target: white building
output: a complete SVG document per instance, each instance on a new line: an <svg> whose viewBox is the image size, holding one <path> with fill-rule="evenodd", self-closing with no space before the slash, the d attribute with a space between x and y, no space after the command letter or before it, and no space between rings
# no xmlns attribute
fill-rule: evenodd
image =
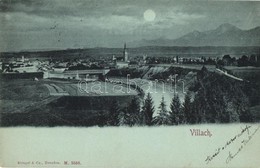
<svg viewBox="0 0 260 168"><path fill-rule="evenodd" d="M128 64L130 63L126 62L119 61L117 62L116 63L117 68L126 68L130 65Z"/></svg>
<svg viewBox="0 0 260 168"><path fill-rule="evenodd" d="M90 81L98 80L101 74L102 75L104 76L111 70L107 69L91 69L87 70L70 70L62 72L52 71L49 72L45 72L44 77L45 78L53 78L68 79L85 80Z"/></svg>

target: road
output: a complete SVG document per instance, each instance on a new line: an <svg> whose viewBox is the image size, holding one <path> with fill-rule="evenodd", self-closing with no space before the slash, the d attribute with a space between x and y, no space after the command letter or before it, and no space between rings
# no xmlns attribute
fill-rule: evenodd
<svg viewBox="0 0 260 168"><path fill-rule="evenodd" d="M177 67L186 69L190 69L201 70L203 66L202 64L152 64L150 65L165 67ZM214 65L204 65L209 71L214 72L216 68L216 66Z"/></svg>

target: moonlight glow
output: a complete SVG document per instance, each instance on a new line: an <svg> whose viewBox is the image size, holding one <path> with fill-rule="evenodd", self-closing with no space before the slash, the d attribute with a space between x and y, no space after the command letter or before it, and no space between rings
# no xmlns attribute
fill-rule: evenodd
<svg viewBox="0 0 260 168"><path fill-rule="evenodd" d="M156 16L155 12L153 10L149 9L145 11L144 14L144 19L147 21L154 21L154 20Z"/></svg>

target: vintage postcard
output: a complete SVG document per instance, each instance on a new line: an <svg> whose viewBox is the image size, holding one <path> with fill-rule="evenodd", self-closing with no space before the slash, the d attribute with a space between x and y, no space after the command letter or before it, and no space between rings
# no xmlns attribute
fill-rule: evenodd
<svg viewBox="0 0 260 168"><path fill-rule="evenodd" d="M260 1L236 1L146 0L0 0L0 167L7 168L76 167L135 168L210 167L259 167L260 142Z"/></svg>

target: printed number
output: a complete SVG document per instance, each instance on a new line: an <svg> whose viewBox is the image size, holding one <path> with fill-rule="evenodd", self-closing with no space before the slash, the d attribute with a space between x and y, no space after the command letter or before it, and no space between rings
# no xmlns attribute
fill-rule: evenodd
<svg viewBox="0 0 260 168"><path fill-rule="evenodd" d="M71 161L71 164L74 165L80 165L80 161Z"/></svg>

